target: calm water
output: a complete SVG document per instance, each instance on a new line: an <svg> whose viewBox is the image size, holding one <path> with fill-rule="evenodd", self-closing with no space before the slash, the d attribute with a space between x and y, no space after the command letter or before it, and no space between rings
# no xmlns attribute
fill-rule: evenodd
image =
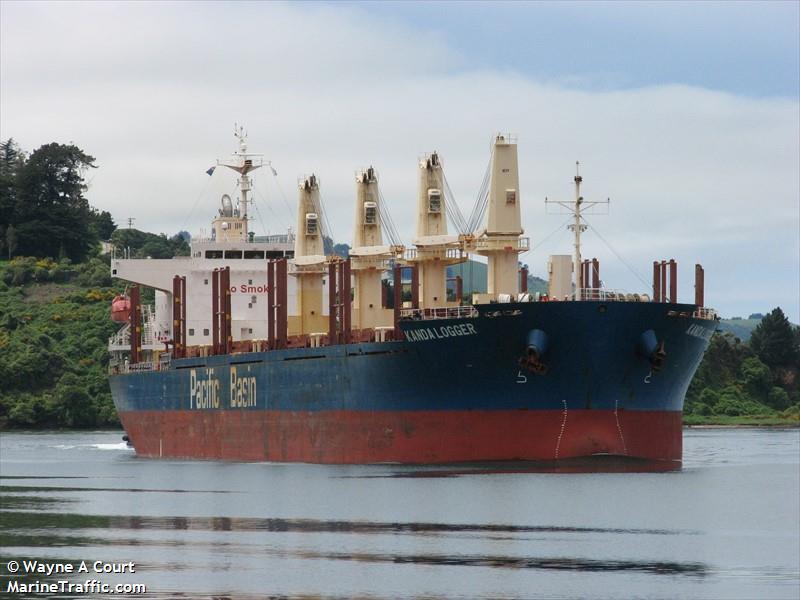
<svg viewBox="0 0 800 600"><path fill-rule="evenodd" d="M693 430L685 432L685 464L681 472L654 474L626 473L458 472L390 466L353 467L140 460L120 441L121 432L21 434L0 434L0 597L6 596L8 581L56 581L65 577L11 577L7 561L35 558L59 562L135 562L136 573L71 576L77 583L93 577L104 582L145 584L148 592L140 598L254 598L268 596L295 598L799 598L800 587L800 430L789 430Z"/></svg>

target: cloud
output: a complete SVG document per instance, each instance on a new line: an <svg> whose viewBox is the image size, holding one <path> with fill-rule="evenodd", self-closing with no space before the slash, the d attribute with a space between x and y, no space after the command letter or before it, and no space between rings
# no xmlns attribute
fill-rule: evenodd
<svg viewBox="0 0 800 600"><path fill-rule="evenodd" d="M587 234L585 252L601 259L606 285L632 291L647 288L652 259L676 257L681 266L680 297L690 301L694 260L706 266L708 302L729 313L761 312L779 303L798 321L799 112L797 99L744 97L686 86L666 85L620 91L583 91L540 82L501 66L471 70L464 57L424 27L415 29L352 7L340 9L322 5L229 4L178 4L4 5L0 62L0 129L29 149L50 141L73 141L98 159L88 196L95 206L111 211L118 223L133 215L142 229L170 232L207 227L222 192L231 192L232 176L220 173L209 179L204 170L234 149L233 121L247 125L252 151L263 151L279 171L281 188L293 206L296 176L317 172L337 240L350 241L355 169L372 163L380 172L382 189L401 235L408 244L414 232L417 156L435 149L441 153L448 178L464 212L468 214L487 165L490 135L503 129L518 134L524 226L536 246L564 220L544 213L544 197L571 198L575 160L581 160L586 199L612 197L610 215L591 217L591 223L644 280L640 281L596 235ZM295 220L271 176L263 171L257 176L261 217L272 232L283 229ZM570 253L567 235L556 234L533 255L522 258L542 275L548 253Z"/></svg>

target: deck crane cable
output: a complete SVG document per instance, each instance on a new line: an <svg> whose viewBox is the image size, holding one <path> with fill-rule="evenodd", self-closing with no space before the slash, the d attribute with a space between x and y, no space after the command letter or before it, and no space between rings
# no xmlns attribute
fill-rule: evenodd
<svg viewBox="0 0 800 600"><path fill-rule="evenodd" d="M257 186L253 185L253 189L257 195L267 208L276 220L277 221L280 219L271 206L266 197L260 190ZM265 226L262 219L262 226L264 229L265 235L269 235L269 230ZM256 207L257 213L259 209L257 205L254 201L253 203ZM259 219L261 218L260 211L259 213Z"/></svg>
<svg viewBox="0 0 800 600"><path fill-rule="evenodd" d="M266 228L259 208L258 203L253 200L252 203L256 210L257 215L263 231L264 231L264 235L268 235L267 229ZM255 186L252 187L255 189Z"/></svg>
<svg viewBox="0 0 800 600"><path fill-rule="evenodd" d="M571 223L574 219L571 215L568 219L561 224L549 234L533 247L524 253L530 252L534 252L538 249L554 236L555 234L559 232L563 234L566 230L566 226Z"/></svg>
<svg viewBox="0 0 800 600"><path fill-rule="evenodd" d="M278 189L284 204L290 216L289 222L292 223L294 219L295 214L282 188L278 179L278 175L276 170L275 170L270 163L269 167L273 175L274 180Z"/></svg>
<svg viewBox="0 0 800 600"><path fill-rule="evenodd" d="M384 229L389 239L391 245L397 246L402 245L401 240L384 198L382 191L378 187L379 205L379 218Z"/></svg>
<svg viewBox="0 0 800 600"><path fill-rule="evenodd" d="M200 200L206 193L211 183L211 178L207 176L207 180L197 197L191 209L187 215L180 230L186 230L186 226L193 215L197 207Z"/></svg>
<svg viewBox="0 0 800 600"><path fill-rule="evenodd" d="M267 208L274 218L275 222L279 221L279 217L272 208L269 203L266 196L253 184L253 189L257 195L261 200ZM269 231L261 218L261 214L258 209L258 205L254 201L252 206L255 206L258 213L258 217L262 227L264 228L264 235L269 235Z"/></svg>
<svg viewBox="0 0 800 600"><path fill-rule="evenodd" d="M469 233L475 233L482 222L488 204L489 192L489 188L493 150L491 152L483 180L467 224Z"/></svg>
<svg viewBox="0 0 800 600"><path fill-rule="evenodd" d="M586 224L621 262L628 268L634 276L642 282L647 290L651 284L647 282L645 278L626 261L622 257L610 244L584 217L583 220Z"/></svg>
<svg viewBox="0 0 800 600"><path fill-rule="evenodd" d="M331 225L328 219L327 213L321 193L316 195L316 199L314 202L314 209L320 219L320 231L323 238L327 237L333 241L334 241Z"/></svg>
<svg viewBox="0 0 800 600"><path fill-rule="evenodd" d="M445 203L448 217L459 234L466 234L470 233L467 227L467 223L456 201L448 181L442 167L442 179L444 184L444 188Z"/></svg>

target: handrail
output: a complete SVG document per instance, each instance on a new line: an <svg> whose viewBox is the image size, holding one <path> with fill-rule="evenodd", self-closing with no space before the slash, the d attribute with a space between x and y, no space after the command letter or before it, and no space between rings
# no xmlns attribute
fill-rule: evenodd
<svg viewBox="0 0 800 600"><path fill-rule="evenodd" d="M718 314L716 310L711 308L703 307L698 307L692 314L693 318L708 320L718 320Z"/></svg>
<svg viewBox="0 0 800 600"><path fill-rule="evenodd" d="M457 307L417 308L400 309L400 315L402 319L425 320L449 319L468 318L476 318L479 312L472 306L459 306Z"/></svg>

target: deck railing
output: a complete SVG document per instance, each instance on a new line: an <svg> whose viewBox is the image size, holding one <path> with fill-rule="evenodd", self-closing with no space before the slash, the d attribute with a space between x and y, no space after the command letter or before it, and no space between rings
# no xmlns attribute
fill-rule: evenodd
<svg viewBox="0 0 800 600"><path fill-rule="evenodd" d="M401 309L400 313L401 318L419 320L451 319L468 318L476 318L479 312L472 306L459 306L457 307L445 307L417 309L413 308L405 309Z"/></svg>

